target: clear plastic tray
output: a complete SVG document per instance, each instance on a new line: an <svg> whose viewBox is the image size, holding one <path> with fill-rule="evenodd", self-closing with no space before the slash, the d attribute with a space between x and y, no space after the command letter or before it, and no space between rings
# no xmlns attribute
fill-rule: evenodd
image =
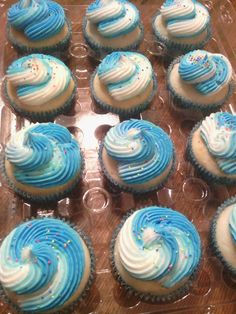
<svg viewBox="0 0 236 314"><path fill-rule="evenodd" d="M220 263L212 254L208 241L209 223L218 205L230 196L236 194L236 188L228 189L224 186L209 185L195 175L195 171L185 158L186 141L190 131L196 121L193 117L184 116L173 110L169 96L166 89L165 77L167 65L159 55L162 51L153 38L151 31L151 18L160 6L162 1L135 1L139 7L145 27L145 39L141 49L151 60L158 79L158 92L149 109L140 115L141 119L146 119L161 126L171 137L177 150L177 168L174 174L160 191L149 193L138 197L111 189L101 173L98 158L98 148L100 142L110 127L120 122L118 115L103 112L97 108L91 97L89 87L89 77L99 63L91 55L83 40L82 32L82 20L86 5L64 5L65 9L72 22L73 34L72 44L70 48L68 64L79 82L76 105L69 114L60 116L54 121L67 127L75 136L78 140L84 153L86 162L83 181L69 198L44 206L37 206L26 203L9 190L3 181L0 187L0 239L4 238L7 233L17 224L28 217L39 215L54 215L70 219L85 231L91 237L95 251L96 259L96 279L88 296L73 313L200 313L236 313L236 282L229 276ZM139 301L136 297L128 295L123 287L118 284L112 275L109 260L109 245L112 233L124 214L130 209L145 206L152 204L160 204L171 207L185 214L196 226L201 236L203 247L203 259L199 274L191 291L182 299L170 304L150 304ZM236 67L236 40L235 36L236 18L234 7L230 1L214 1L208 0L204 2L210 10L213 23L213 37L206 48L210 51L223 53L230 58L232 64ZM10 135L30 123L26 120L15 116L0 98L0 141L2 150ZM18 56L5 38L6 9L12 1L6 1L0 0L1 21L0 48L1 53L0 62L0 74L2 79L7 66ZM235 93L223 109L232 112L236 109L234 103ZM7 305L0 301L0 313L14 313L14 311Z"/></svg>

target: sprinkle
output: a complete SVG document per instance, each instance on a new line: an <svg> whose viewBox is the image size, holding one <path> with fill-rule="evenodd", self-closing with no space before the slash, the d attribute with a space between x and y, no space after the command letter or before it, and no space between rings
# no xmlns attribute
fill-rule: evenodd
<svg viewBox="0 0 236 314"><path fill-rule="evenodd" d="M47 229L47 233L50 233L50 229Z"/></svg>
<svg viewBox="0 0 236 314"><path fill-rule="evenodd" d="M67 249L67 243L66 243L63 245L65 249L66 247Z"/></svg>
<svg viewBox="0 0 236 314"><path fill-rule="evenodd" d="M67 242L68 244L72 242L73 241L69 240Z"/></svg>
<svg viewBox="0 0 236 314"><path fill-rule="evenodd" d="M51 265L52 261L51 263L51 260L48 260L48 265Z"/></svg>
<svg viewBox="0 0 236 314"><path fill-rule="evenodd" d="M54 239L50 242L54 243L56 241Z"/></svg>
<svg viewBox="0 0 236 314"><path fill-rule="evenodd" d="M19 260L17 257L15 261L18 262Z"/></svg>
<svg viewBox="0 0 236 314"><path fill-rule="evenodd" d="M30 223L26 225L28 226L26 227L30 228L32 225L32 223Z"/></svg>
<svg viewBox="0 0 236 314"><path fill-rule="evenodd" d="M36 239L35 242L38 243L41 241L38 239Z"/></svg>

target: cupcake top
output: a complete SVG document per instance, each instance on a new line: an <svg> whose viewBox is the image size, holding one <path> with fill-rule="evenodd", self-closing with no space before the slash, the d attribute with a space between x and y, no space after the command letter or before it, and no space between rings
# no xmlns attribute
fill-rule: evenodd
<svg viewBox="0 0 236 314"><path fill-rule="evenodd" d="M11 26L20 31L31 41L39 41L47 39L52 37L56 35L60 32L63 27L65 23L65 16L63 8L57 3L53 1L47 0L43 0L39 1L35 0L21 0L11 6L7 13L8 22Z"/></svg>
<svg viewBox="0 0 236 314"><path fill-rule="evenodd" d="M156 281L163 287L170 288L187 278L194 272L200 260L201 254L201 244L199 235L193 224L182 214L169 208L164 208L155 206L151 206L134 212L125 222L120 231L117 241L117 247L122 265L130 275L138 279L150 281Z"/></svg>
<svg viewBox="0 0 236 314"><path fill-rule="evenodd" d="M121 179L128 184L142 184L162 174L173 159L173 145L171 140L167 134L162 129L148 121L131 119L123 122L111 128L106 135L104 142L104 146L109 156L118 163L118 172Z"/></svg>
<svg viewBox="0 0 236 314"><path fill-rule="evenodd" d="M86 13L86 18L93 24L95 24L100 35L105 38L116 38L123 35L127 34L131 32L139 25L140 21L140 17L139 12L133 4L128 1L124 0L97 0L88 6Z"/></svg>
<svg viewBox="0 0 236 314"><path fill-rule="evenodd" d="M6 77L7 81L15 87L17 96L21 103L31 107L44 104L52 100L64 92L67 88L71 80L71 73L65 64L58 59L49 55L37 54L32 54L16 60L8 67Z"/></svg>
<svg viewBox="0 0 236 314"><path fill-rule="evenodd" d="M148 59L143 55L139 53L133 52L114 52L109 55L105 57L99 66L97 72L98 76L100 80L106 87L111 97L118 101L122 101L130 99L143 93L149 84L152 80L153 76L153 71L152 66Z"/></svg>
<svg viewBox="0 0 236 314"><path fill-rule="evenodd" d="M220 54L216 54L212 53L202 50L196 50L186 54L181 58L179 66L179 74L181 78L186 84L190 84L200 93L204 95L214 94L224 87L229 84L232 78L232 68L230 63L228 59L224 56Z"/></svg>
<svg viewBox="0 0 236 314"><path fill-rule="evenodd" d="M167 30L170 36L177 38L191 38L198 35L204 31L208 25L210 21L210 17L208 12L206 8L200 3L194 0L166 0L160 9L161 17L165 21Z"/></svg>
<svg viewBox="0 0 236 314"><path fill-rule="evenodd" d="M200 127L200 132L201 136L207 147L208 151L211 155L216 161L220 170L226 174L231 175L236 174L236 120L236 116L231 114L227 112L217 112L212 114L204 119Z"/></svg>
<svg viewBox="0 0 236 314"><path fill-rule="evenodd" d="M13 166L14 176L17 181L21 183L39 188L48 188L62 185L75 178L78 174L81 168L82 160L78 142L74 139L68 130L63 126L51 123L37 123L21 130L12 136L5 149L5 158Z"/></svg>
<svg viewBox="0 0 236 314"><path fill-rule="evenodd" d="M0 250L0 281L4 289L9 296L13 298L13 302L17 304L21 310L29 312L40 312L40 313L61 307L64 303L70 299L77 290L80 285L84 274L86 262L83 241L77 232L66 223L57 219L51 218L42 218L25 222L15 228L3 241Z"/></svg>
<svg viewBox="0 0 236 314"><path fill-rule="evenodd" d="M234 245L236 245L236 203L235 205L234 203L233 208L230 215L229 222L229 228L231 237L233 241Z"/></svg>

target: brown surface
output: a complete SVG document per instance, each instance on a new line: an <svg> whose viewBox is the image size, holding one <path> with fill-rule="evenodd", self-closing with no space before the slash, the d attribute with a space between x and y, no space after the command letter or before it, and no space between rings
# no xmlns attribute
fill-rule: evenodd
<svg viewBox="0 0 236 314"><path fill-rule="evenodd" d="M91 237L94 246L97 263L96 268L96 279L89 295L78 307L73 313L125 314L148 313L173 313L232 314L236 312L236 285L224 270L221 265L212 254L208 241L209 221L213 215L217 206L228 197L236 193L236 188L227 189L223 186L208 185L197 176L194 170L185 159L184 154L187 137L196 120L192 118L184 117L171 110L165 83L166 64L159 58L151 56L146 49L150 46L150 40L142 46L142 51L147 54L154 66L158 79L158 93L149 109L140 116L159 125L169 132L177 150L177 169L175 173L162 190L134 198L131 194L111 190L101 174L97 158L97 151L100 141L110 127L119 122L118 116L102 112L96 108L91 99L89 88L89 76L97 64L92 58L76 58L74 54L87 48L76 45L83 42L81 31L81 21L86 7L81 5L90 2L69 0L60 2L78 4L65 7L72 21L73 35L70 59L68 65L79 79L78 98L76 105L68 115L58 117L56 121L67 127L79 139L86 158L85 174L83 182L69 198L64 199L56 204L50 204L46 207L26 204L3 185L0 189L0 221L1 225L0 234L1 239L21 220L35 215L52 214L71 219ZM108 248L112 233L124 213L131 208L150 204L161 204L175 208L189 217L199 230L203 245L203 260L199 275L189 295L174 304L157 305L140 302L134 297L128 296L115 280L110 271ZM219 0L215 1L208 0L204 1L210 8L213 21L213 38L207 47L211 51L220 51L228 56L236 67L236 41L235 37L236 15L231 2ZM9 135L28 123L25 119L16 116L6 107L1 104L1 123L0 134L1 144L5 144L8 139ZM141 0L132 2L139 4L145 25L146 39L150 33L150 18L157 9L162 1ZM14 50L5 41L3 32L0 37L2 56L0 60L0 74L4 76L4 71L16 56ZM12 1L0 1L1 27L4 31L6 19L4 13ZM8 307L0 302L0 313L15 313ZM224 108L230 111L234 106L235 93ZM99 213L94 213L98 207L102 208Z"/></svg>

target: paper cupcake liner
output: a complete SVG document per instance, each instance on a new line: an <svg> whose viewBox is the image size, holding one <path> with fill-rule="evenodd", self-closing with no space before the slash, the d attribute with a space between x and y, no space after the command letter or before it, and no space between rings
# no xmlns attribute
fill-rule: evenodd
<svg viewBox="0 0 236 314"><path fill-rule="evenodd" d="M184 53L192 50L201 49L205 46L212 37L212 31L210 23L206 26L207 31L207 35L205 39L202 41L196 44L192 44L188 43L189 44L183 43L178 43L171 40L165 37L156 29L155 25L155 21L157 16L160 15L160 14L159 10L154 16L152 19L152 28L157 39L159 41L166 46L167 50L167 53L170 53L170 55L175 55Z"/></svg>
<svg viewBox="0 0 236 314"><path fill-rule="evenodd" d="M10 41L17 52L21 55L36 53L40 53L52 55L56 57L61 58L65 57L64 53L68 50L70 43L72 35L72 29L70 19L66 18L65 22L67 25L68 29L68 33L67 35L63 40L56 44L50 46L46 46L41 48L34 48L26 46L17 41L17 40L18 39L11 35L10 29L10 25L8 22L7 27L7 37L9 41Z"/></svg>
<svg viewBox="0 0 236 314"><path fill-rule="evenodd" d="M226 207L230 206L235 203L236 203L236 196L235 196L226 200L224 203L219 206L213 219L211 223L210 230L210 240L211 246L216 256L222 263L227 270L232 276L236 276L236 268L227 262L222 254L217 242L216 235L216 227L218 219L220 215L224 210ZM224 230L221 231L224 232Z"/></svg>
<svg viewBox="0 0 236 314"><path fill-rule="evenodd" d="M120 223L116 228L112 236L110 247L110 259L111 267L113 275L122 287L124 287L127 292L137 297L145 302L160 303L164 303L173 302L183 297L188 293L192 286L193 282L196 278L199 271L199 265L200 267L202 256L200 259L198 264L196 268L185 284L171 293L164 295L155 295L148 293L144 293L137 290L130 286L124 281L116 267L115 262L114 251L115 247L116 239L127 218L135 212L135 210L131 210L123 217Z"/></svg>
<svg viewBox="0 0 236 314"><path fill-rule="evenodd" d="M234 90L234 84L233 80L229 83L229 87L227 95L221 100L217 102L210 104L206 104L204 105L187 99L176 92L172 86L169 77L170 79L170 74L175 64L178 64L183 56L179 56L181 57L176 58L170 65L167 72L167 88L170 92L174 102L177 107L184 109L189 109L198 111L206 115L214 111L216 111L220 109L220 108L232 94Z"/></svg>
<svg viewBox="0 0 236 314"><path fill-rule="evenodd" d="M157 80L154 74L153 75L153 88L152 92L148 98L145 102L134 107L125 109L121 108L112 107L112 106L103 102L95 93L93 83L95 76L97 72L97 68L92 75L90 81L90 88L92 96L94 99L97 105L107 112L111 112L119 115L123 117L123 118L127 118L135 115L142 112L143 111L147 108L152 101L157 91Z"/></svg>
<svg viewBox="0 0 236 314"><path fill-rule="evenodd" d="M141 32L140 36L137 40L137 41L125 47L121 48L117 48L105 47L92 40L92 38L90 38L86 31L87 19L85 16L83 19L82 29L85 41L90 48L99 55L102 56L113 52L114 51L130 51L137 50L142 42L144 37L144 27L142 23L140 21L139 25Z"/></svg>
<svg viewBox="0 0 236 314"><path fill-rule="evenodd" d="M186 153L187 157L191 163L196 169L203 179L210 183L220 184L227 185L232 185L236 184L236 178L234 179L227 177L227 174L223 177L218 176L212 173L206 169L206 168L199 164L199 163L195 157L195 156L192 149L192 140L194 132L199 128L202 123L202 120L195 125L190 134L187 144Z"/></svg>
<svg viewBox="0 0 236 314"><path fill-rule="evenodd" d="M176 155L174 147L173 149L173 159L172 166L168 174L161 183L158 184L145 189L144 188L139 190L135 189L135 187L123 185L114 180L110 175L106 169L103 162L102 157L102 152L104 145L104 141L100 143L99 150L99 154L98 152L99 161L101 168L102 172L108 180L112 187L113 188L121 190L125 192L128 192L136 194L142 194L161 189L172 175L176 167Z"/></svg>
<svg viewBox="0 0 236 314"><path fill-rule="evenodd" d="M9 105L14 111L14 113L19 114L19 115L28 119L34 122L46 122L54 120L58 115L68 112L70 109L74 104L76 100L77 86L77 80L72 74L72 78L73 80L75 85L71 95L70 96L64 104L60 107L48 111L38 112L33 112L27 111L19 107L9 96L7 92L6 81L6 79L3 84L3 89L4 97L9 104Z"/></svg>
<svg viewBox="0 0 236 314"><path fill-rule="evenodd" d="M94 281L95 275L95 256L94 251L91 240L90 239L86 234L75 225L69 221L63 218L55 217L51 217L55 219L61 220L66 223L77 232L82 239L85 243L89 252L90 259L91 263L90 268L90 273L87 284L86 285L83 291L79 297L73 302L62 310L54 312L51 309L51 313L64 314L68 313L68 314L75 310L77 305L78 305L81 300L85 299ZM12 302L6 294L1 284L0 285L0 295L2 300L16 310L17 313L28 314L32 314L33 312L26 311L22 311L16 304ZM38 219L39 217L34 218L33 216L31 219L27 219L23 221L25 222L26 221L30 221ZM44 218L45 217L40 217L40 219Z"/></svg>
<svg viewBox="0 0 236 314"><path fill-rule="evenodd" d="M58 192L48 195L33 195L22 190L15 186L14 182L11 181L8 176L6 172L5 165L5 154L4 150L3 150L0 155L0 169L1 175L3 179L7 184L15 193L19 195L24 199L30 202L35 203L44 203L49 202L58 201L66 197L69 193L73 191L76 186L81 180L83 176L84 169L85 163L83 154L81 152L81 167L80 172L76 179L70 186L70 187L60 192Z"/></svg>

